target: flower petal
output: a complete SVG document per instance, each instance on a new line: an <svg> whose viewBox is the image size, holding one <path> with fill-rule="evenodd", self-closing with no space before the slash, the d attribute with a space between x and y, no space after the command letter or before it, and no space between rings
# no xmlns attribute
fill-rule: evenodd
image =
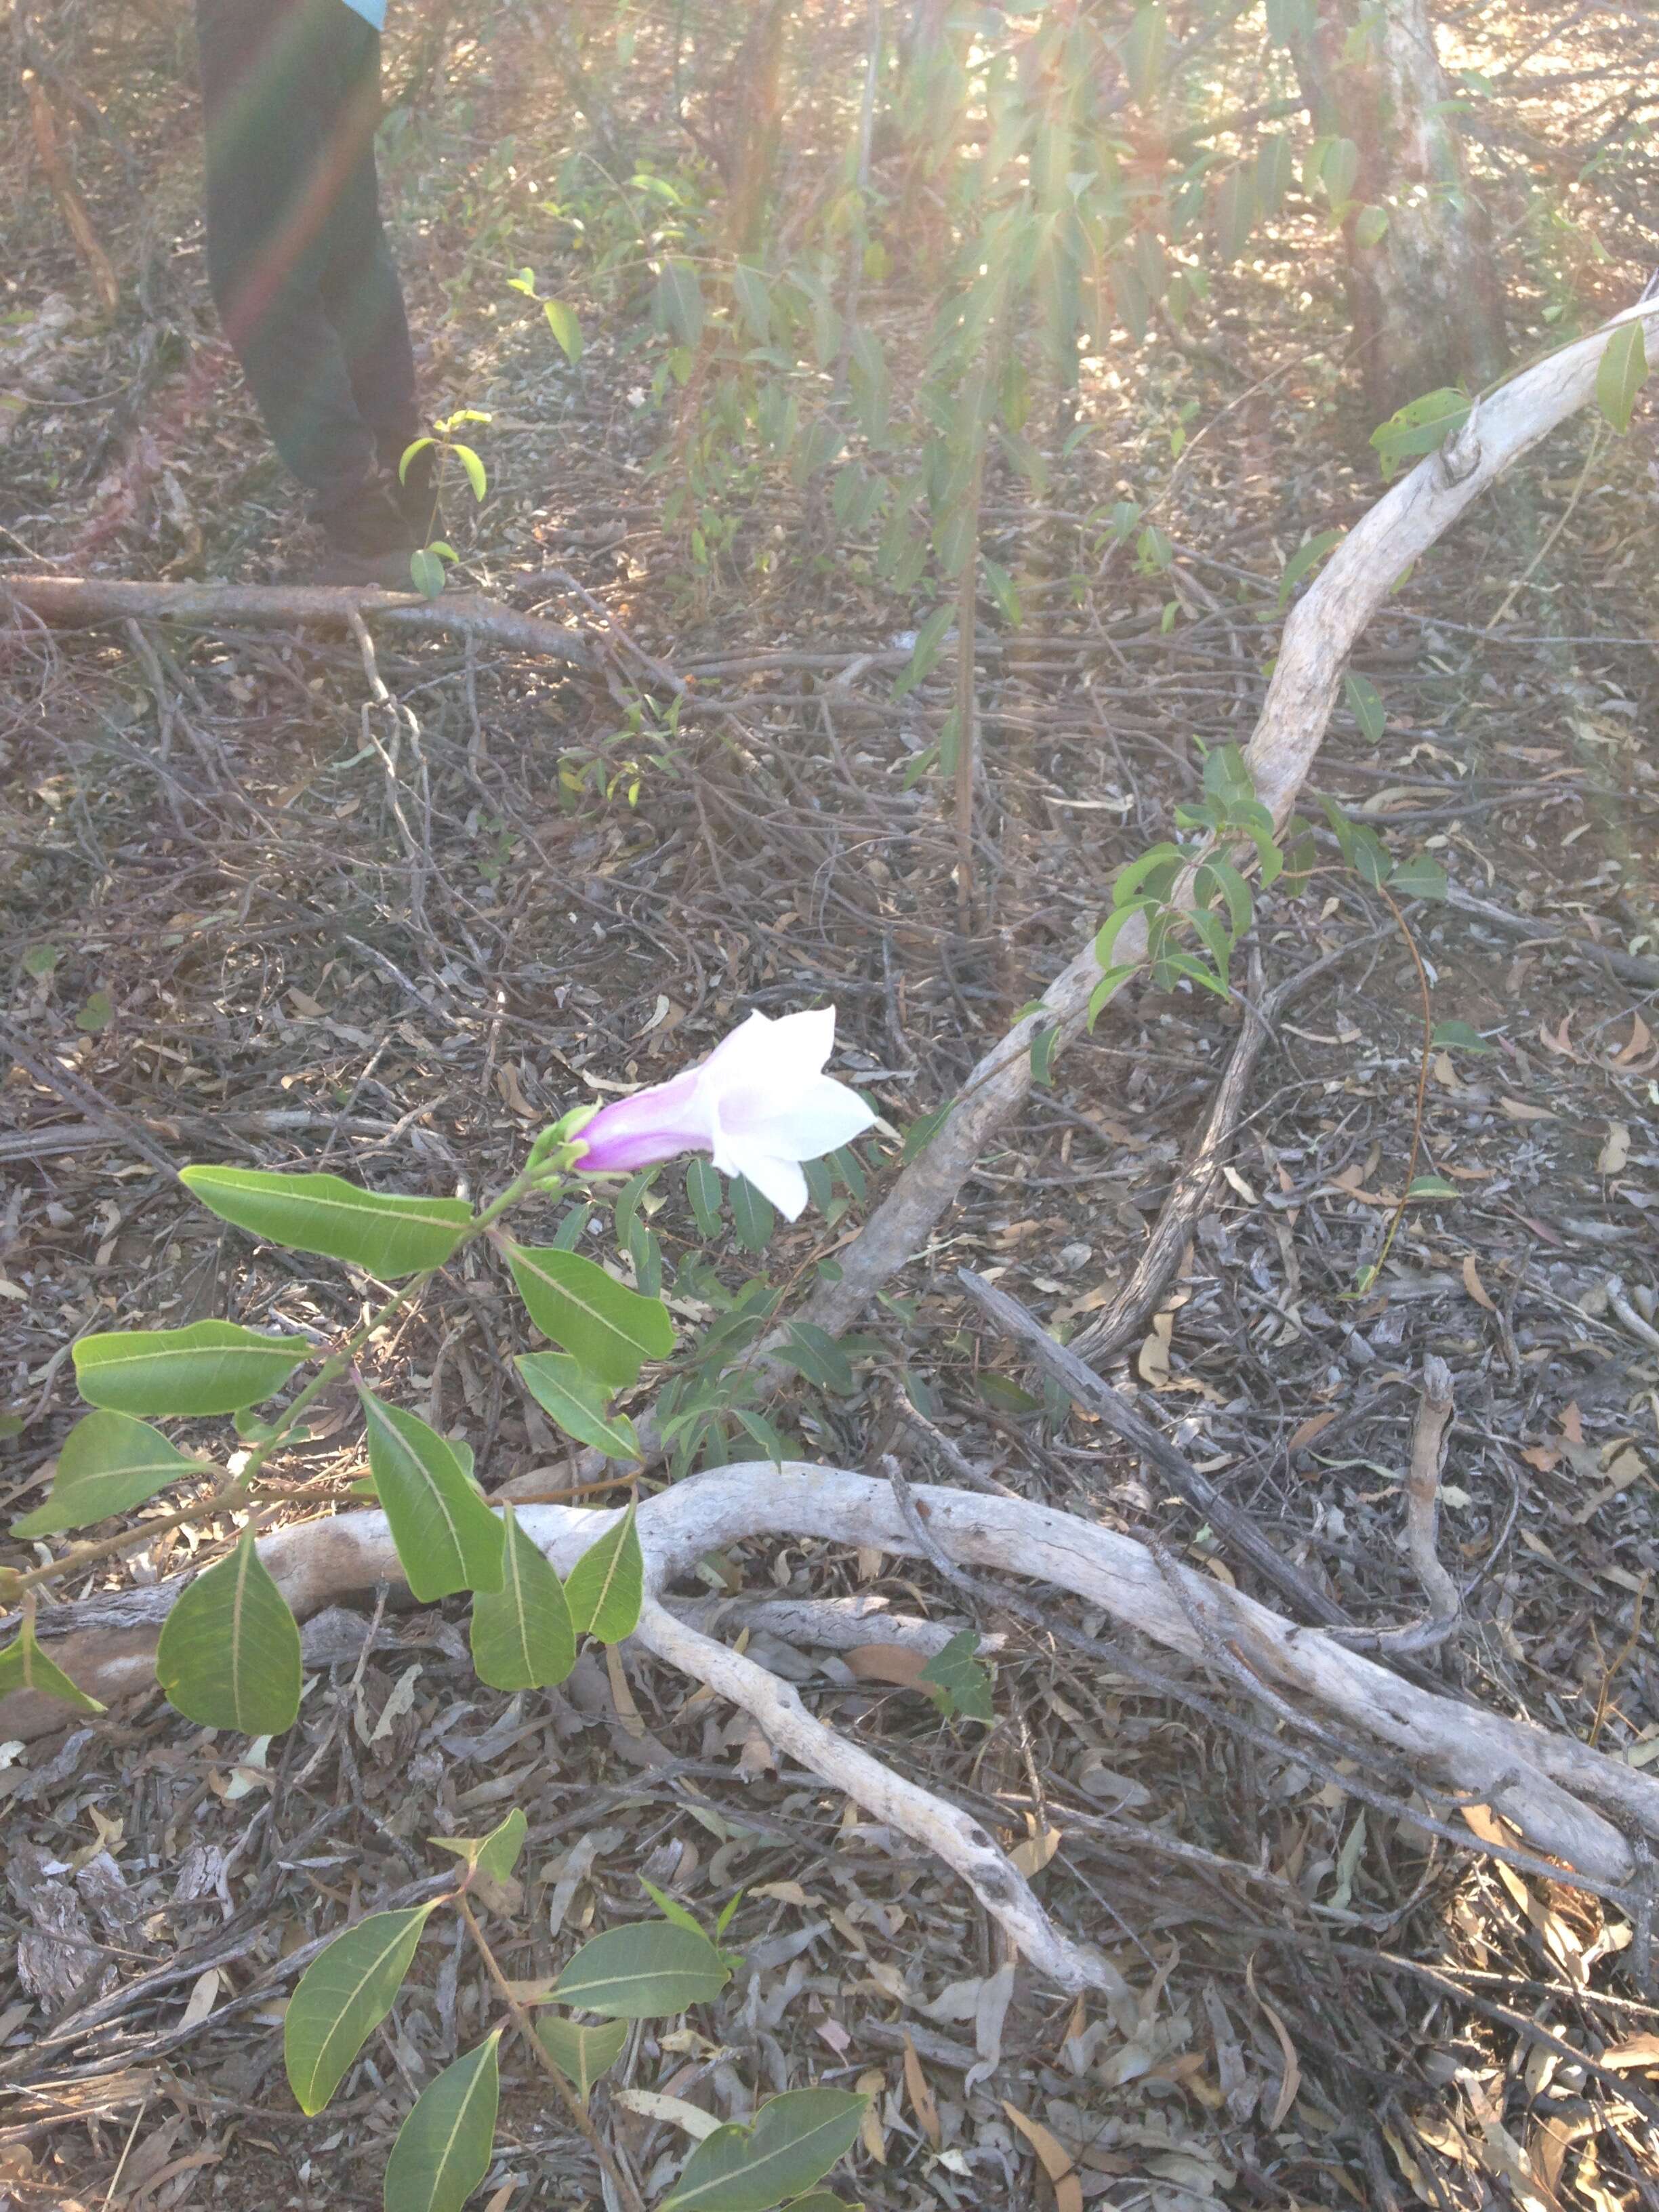
<svg viewBox="0 0 1659 2212"><path fill-rule="evenodd" d="M807 1084L790 1103L787 1114L778 1117L787 1140L775 1146L800 1160L814 1159L837 1150L873 1126L878 1117L851 1087L829 1076L818 1076Z"/></svg>
<svg viewBox="0 0 1659 2212"><path fill-rule="evenodd" d="M743 1147L735 1154L728 1152L723 1162L717 1155L715 1164L730 1175L742 1175L790 1221L797 1220L808 1202L808 1187L801 1168L794 1160Z"/></svg>
<svg viewBox="0 0 1659 2212"><path fill-rule="evenodd" d="M579 1156L580 1164L589 1172L626 1171L673 1157L683 1151L708 1149L714 1141L714 1121L711 1101L701 1090L698 1068L690 1069L665 1083L649 1087L606 1104L585 1127L576 1140L586 1149Z"/></svg>

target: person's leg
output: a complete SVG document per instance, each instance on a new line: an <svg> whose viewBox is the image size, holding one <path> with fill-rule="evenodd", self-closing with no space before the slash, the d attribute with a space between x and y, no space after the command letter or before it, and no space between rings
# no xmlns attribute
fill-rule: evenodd
<svg viewBox="0 0 1659 2212"><path fill-rule="evenodd" d="M339 57L318 96L337 102L332 131L351 159L343 161L338 189L331 208L326 256L319 273L319 295L337 334L357 407L374 439L380 462L394 472L404 450L420 434L414 363L400 279L381 223L374 137L380 106L380 37L368 23L347 8L330 57Z"/></svg>
<svg viewBox="0 0 1659 2212"><path fill-rule="evenodd" d="M344 349L325 302L322 286L332 256L337 201L362 159L373 129L372 110L329 94L356 56L353 27L374 37L340 0L198 0L207 149L208 263L210 283L227 331L283 459L312 494L325 521L374 501L377 439L358 405ZM382 514L380 535L396 534Z"/></svg>

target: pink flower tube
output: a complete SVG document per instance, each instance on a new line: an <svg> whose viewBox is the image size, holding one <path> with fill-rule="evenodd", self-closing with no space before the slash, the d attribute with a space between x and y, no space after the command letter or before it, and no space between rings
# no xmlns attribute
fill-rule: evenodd
<svg viewBox="0 0 1659 2212"><path fill-rule="evenodd" d="M626 1172L690 1152L708 1152L721 1173L744 1176L791 1220L799 1217L809 1194L800 1164L834 1152L872 1127L877 1116L849 1087L823 1073L835 1042L835 1009L794 1013L774 1021L755 1012L699 1063L672 1079L605 1105L573 1139L580 1167L591 1172Z"/></svg>

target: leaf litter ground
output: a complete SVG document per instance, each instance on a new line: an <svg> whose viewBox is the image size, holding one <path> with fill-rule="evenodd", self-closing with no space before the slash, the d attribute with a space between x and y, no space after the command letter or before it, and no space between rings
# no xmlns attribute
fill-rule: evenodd
<svg viewBox="0 0 1659 2212"><path fill-rule="evenodd" d="M190 1159L320 1166L413 1192L498 1188L533 1133L591 1084L655 1079L707 1048L743 1012L834 998L846 1060L896 1128L947 1095L1104 908L1112 871L1163 833L1206 744L1249 735L1284 560L1304 532L1348 522L1372 495L1343 460L1335 379L1284 307L1288 278L1328 312L1333 274L1297 236L1253 279L1221 286L1206 348L1158 350L1088 393L1103 426L1054 505L994 483L996 556L1026 570L1026 623L981 665L990 777L979 824L988 920L957 927L951 827L936 785L904 771L938 732L945 679L891 699L906 611L824 556L810 502L769 492L738 544L780 549L766 576L698 584L644 467L664 435L636 325L585 307L580 375L502 311L456 177L532 210L475 137L489 63L458 57L456 81L394 146L391 167L428 380L453 399L490 405L492 498L464 541L477 581L521 605L592 620L572 579L643 647L696 681L673 743L625 729L606 687L465 646L381 646L379 672L407 714L374 706L358 650L310 636L11 634L3 732L6 1043L0 1227L8 1518L33 1506L73 1413L66 1345L78 1328L220 1316L331 1332L358 1318L340 1271L221 1230L171 1178ZM1176 2207L1502 2201L1504 2191L1615 2205L1649 2197L1646 2122L1571 2051L1643 2087L1659 2018L1630 1968L1645 1937L1593 1899L1426 1845L1368 1809L1304 1746L1266 1750L992 1611L998 1723L944 1726L890 1645L837 1656L757 1634L750 1646L842 1729L987 1820L1139 1992L1133 2019L1046 1998L1012 1972L966 1892L807 1778L738 1716L651 1665L583 1661L564 1691L507 1697L484 1689L454 1607L331 1610L307 1625L301 1723L270 1746L215 1738L151 1695L90 1726L1 1751L0 2197L40 2204L371 2206L398 2118L493 2016L473 1960L430 1946L339 2103L307 2120L283 2083L280 2014L307 1946L351 1912L420 1902L446 1878L429 1833L477 1833L513 1803L530 1817L517 1911L495 1923L509 1972L546 1980L584 1934L641 1913L642 1874L710 1917L734 1887L747 1965L732 1989L673 2029L632 2034L612 2081L742 2118L758 2095L816 2080L875 2097L855 2193L880 2211L1057 2201ZM1446 1039L1430 1066L1423 1170L1455 1194L1411 1207L1375 1286L1357 1297L1405 1174L1421 1042L1415 969L1385 932L1297 1001L1262 1065L1224 1182L1163 1309L1109 1371L1153 1419L1367 1624L1422 1609L1400 1545L1406 1443L1425 1353L1454 1374L1443 1554L1470 1590L1451 1679L1504 1711L1527 1711L1628 1757L1657 1756L1652 485L1643 423L1569 514L1579 434L1554 443L1422 570L1360 659L1389 714L1381 743L1342 715L1321 781L1402 851L1429 842L1463 903L1413 910ZM892 1285L851 1399L801 1395L779 1417L805 1447L851 1467L893 1437L901 1370L968 1458L1032 1497L1142 1533L1247 1583L1249 1571L981 1328L952 1287L964 1260L1062 1328L1109 1303L1201 1127L1236 1014L1143 989L1060 1064L979 1168L935 1247ZM153 187L137 228L100 149L88 152L94 214L143 271L149 314L77 334L5 461L7 524L34 566L55 557L121 574L275 574L303 541L237 388L224 374L196 263L154 250L188 229L194 162L188 93L152 28L124 110ZM374 1379L464 1439L487 1480L568 1479L511 1357L534 1347L500 1271L469 1255ZM581 2142L514 2063L481 2203L599 2203ZM753 1544L732 1565L763 1595L857 1595L953 1627L959 1593L868 1553ZM1170 410L1188 397L1228 422L1192 453L1164 520L1182 553L1169 576L1146 577L1073 518L1160 480ZM1388 920L1355 885L1262 904L1267 985ZM27 304L77 288L44 204L31 210L13 283ZM689 2140L647 2109L608 2121L635 2172L665 2189ZM780 1280L828 1254L865 1205L845 1189L766 1256ZM343 1393L297 1458L343 1495L362 1460ZM674 1258L699 1242L678 1170L661 1178L656 1228ZM521 99L518 178L561 144ZM189 1564L190 1539L158 1539L135 1583Z"/></svg>

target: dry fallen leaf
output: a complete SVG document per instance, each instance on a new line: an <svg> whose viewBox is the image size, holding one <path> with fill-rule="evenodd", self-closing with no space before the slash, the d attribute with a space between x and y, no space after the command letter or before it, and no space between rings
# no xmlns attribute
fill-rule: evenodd
<svg viewBox="0 0 1659 2212"><path fill-rule="evenodd" d="M1247 1963L1246 1983L1252 1996L1267 2019L1278 2039L1285 2059L1285 2072L1273 2111L1265 2124L1269 2134L1280 2128L1297 2094L1301 2085L1301 2070L1297 2051L1282 2017L1255 1986L1254 1976L1254 1958Z"/></svg>
<svg viewBox="0 0 1659 2212"><path fill-rule="evenodd" d="M1556 1118L1553 1110L1519 1101L1506 1095L1500 1097L1498 1102L1501 1110L1511 1119L1522 1121L1540 1121Z"/></svg>
<svg viewBox="0 0 1659 2212"><path fill-rule="evenodd" d="M1046 2126L1025 2115L1005 2099L1001 2107L1009 2119L1028 2140L1054 2187L1057 2212L1082 2212L1083 2197L1081 2182L1070 2154Z"/></svg>
<svg viewBox="0 0 1659 2212"><path fill-rule="evenodd" d="M868 2100L860 2130L865 2148L877 2163L883 2166L886 2164L885 2135L881 2118L881 2103L886 2087L886 2076L881 2069L872 2069L860 2075L856 2083L857 2091Z"/></svg>
<svg viewBox="0 0 1659 2212"><path fill-rule="evenodd" d="M1137 1366L1141 1380L1155 1389L1168 1389L1170 1383L1170 1348L1174 1315L1164 1311L1154 1316L1151 1333L1142 1344L1137 1360Z"/></svg>
<svg viewBox="0 0 1659 2212"><path fill-rule="evenodd" d="M1615 2070L1646 2070L1659 2069L1659 2035L1649 2033L1635 2036L1602 2052L1599 2063Z"/></svg>
<svg viewBox="0 0 1659 2212"><path fill-rule="evenodd" d="M1462 1270L1463 1284L1467 1293L1473 1301L1489 1312L1496 1312L1498 1308L1482 1284L1474 1254L1465 1256Z"/></svg>
<svg viewBox="0 0 1659 2212"><path fill-rule="evenodd" d="M904 2040L903 2069L907 2094L915 2117L931 2147L937 2152L942 2148L943 2136L937 2105L912 2041L907 2033Z"/></svg>
<svg viewBox="0 0 1659 2212"><path fill-rule="evenodd" d="M1330 1408L1309 1417L1300 1423L1289 1439L1287 1451L1291 1457L1308 1446L1338 1418L1338 1408Z"/></svg>
<svg viewBox="0 0 1659 2212"><path fill-rule="evenodd" d="M1629 1161L1631 1145L1631 1133L1628 1125L1621 1121L1610 1120L1607 1125L1608 1133L1596 1160L1597 1171L1604 1175L1615 1175L1623 1171Z"/></svg>
<svg viewBox="0 0 1659 2212"><path fill-rule="evenodd" d="M853 1647L840 1655L851 1672L858 1678L908 1686L918 1681L928 1662L924 1652L893 1644L876 1643Z"/></svg>
<svg viewBox="0 0 1659 2212"><path fill-rule="evenodd" d="M1046 1827L1039 1835L1032 1824L1034 1832L1011 1850L1009 1856L1013 1866L1029 1878L1042 1871L1054 1856L1062 1839L1062 1832L1052 1826Z"/></svg>

